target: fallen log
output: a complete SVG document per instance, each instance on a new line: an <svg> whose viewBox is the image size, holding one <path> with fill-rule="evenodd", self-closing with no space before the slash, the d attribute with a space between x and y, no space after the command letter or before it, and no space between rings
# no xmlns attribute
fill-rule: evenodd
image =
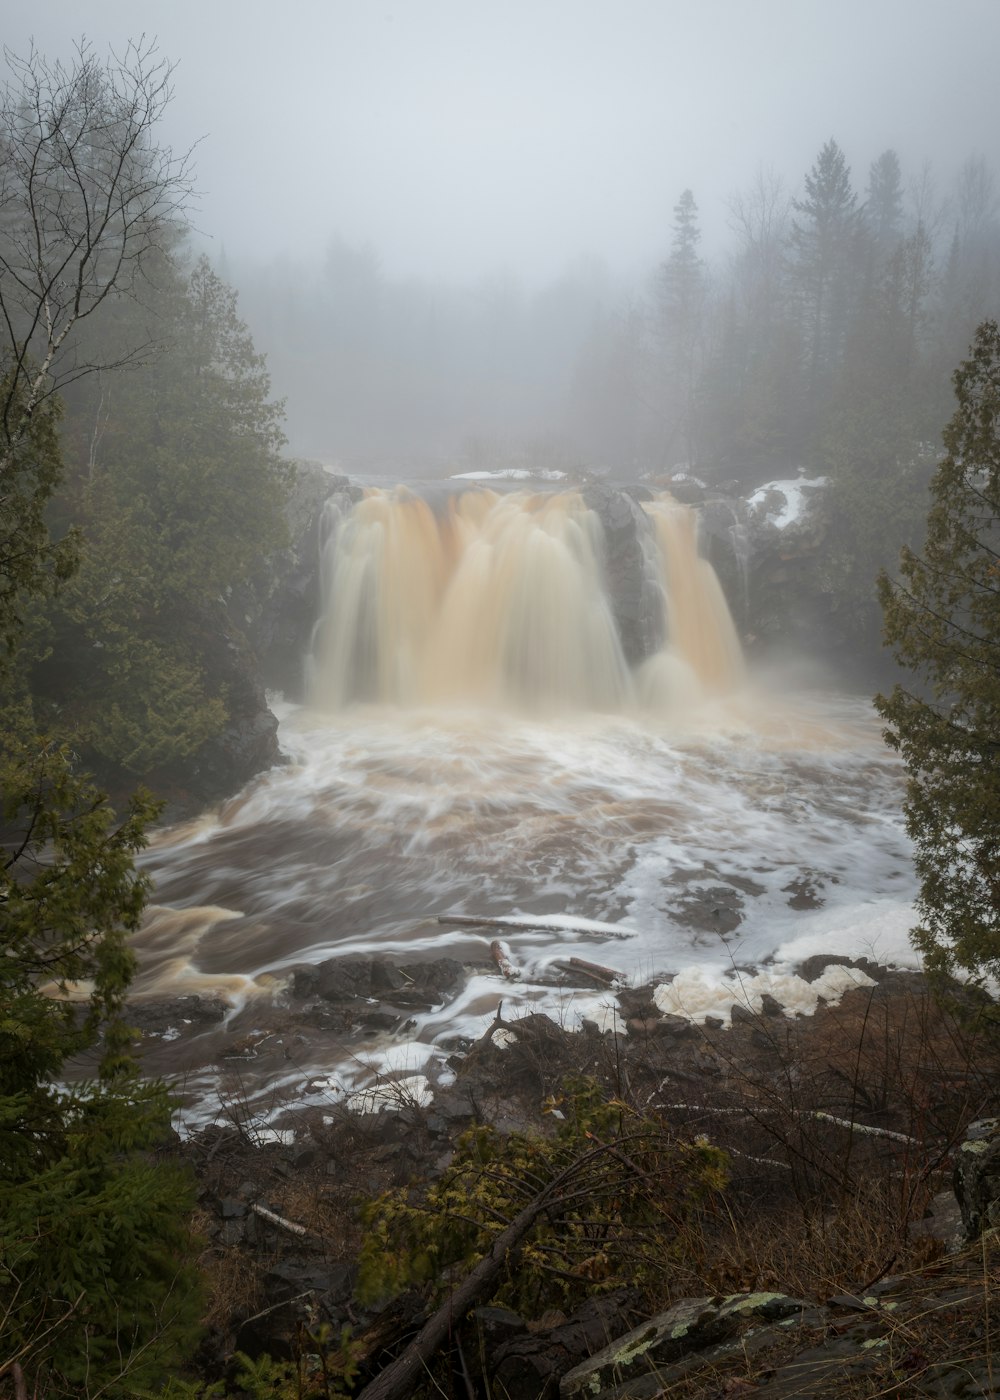
<svg viewBox="0 0 1000 1400"><path fill-rule="evenodd" d="M572 932L583 937L626 940L634 935L607 925L595 929L590 923L568 920L555 924L548 922L546 915L534 919L529 916L491 916L450 914L436 916L437 923L443 925L455 925L467 927L491 927L515 930L562 932Z"/></svg>
<svg viewBox="0 0 1000 1400"><path fill-rule="evenodd" d="M500 939L496 939L491 942L491 954L493 959L502 975L509 980L518 980L521 976L521 971L512 960L508 947Z"/></svg>
<svg viewBox="0 0 1000 1400"><path fill-rule="evenodd" d="M601 984L610 988L619 986L627 980L624 975L610 968L574 956L555 962L555 966L583 973Z"/></svg>

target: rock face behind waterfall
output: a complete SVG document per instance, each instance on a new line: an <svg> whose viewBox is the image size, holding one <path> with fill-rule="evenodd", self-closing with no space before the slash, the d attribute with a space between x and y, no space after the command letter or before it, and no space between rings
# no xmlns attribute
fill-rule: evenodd
<svg viewBox="0 0 1000 1400"><path fill-rule="evenodd" d="M289 544L282 552L262 566L261 576L234 601L241 610L247 637L258 658L260 680L265 687L282 691L290 700L301 701L304 697L304 665L311 633L320 609L319 561L320 547L320 524L326 502L338 495L347 507L361 499L362 489L314 462L297 463L295 478L286 512L289 526Z"/></svg>
<svg viewBox="0 0 1000 1400"><path fill-rule="evenodd" d="M656 545L651 522L631 494L605 486L589 486L582 492L585 503L600 519L604 533L607 585L613 613L626 661L633 668L658 650L665 640L664 599L655 558Z"/></svg>
<svg viewBox="0 0 1000 1400"><path fill-rule="evenodd" d="M233 590L227 600L205 609L191 624L201 640L200 659L208 693L225 696L228 718L225 728L186 759L148 777L150 785L169 800L168 814L181 816L229 796L257 775L281 761L275 717L268 705L265 688L279 690L295 701L302 699L304 661L319 606L318 578L319 524L325 502L338 491L348 505L360 498L362 490L314 463L298 463L287 509L289 544L277 555L261 560L255 578Z"/></svg>

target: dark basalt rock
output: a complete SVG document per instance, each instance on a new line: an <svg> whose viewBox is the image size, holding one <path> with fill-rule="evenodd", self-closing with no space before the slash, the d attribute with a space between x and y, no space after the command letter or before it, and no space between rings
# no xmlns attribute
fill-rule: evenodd
<svg viewBox="0 0 1000 1400"><path fill-rule="evenodd" d="M349 955L294 969L291 979L291 993L294 1000L318 999L331 1003L349 1003L358 999L384 1001L401 1008L428 1007L440 1004L456 991L465 977L465 966L454 958L442 958L406 964L400 964L385 956L371 955Z"/></svg>
<svg viewBox="0 0 1000 1400"><path fill-rule="evenodd" d="M508 1400L547 1400L560 1394L560 1379L570 1369L605 1346L627 1321L635 1306L637 1295L620 1289L613 1293L589 1299L568 1317L556 1313L545 1326L546 1318L505 1341L491 1354L487 1352L490 1374Z"/></svg>
<svg viewBox="0 0 1000 1400"><path fill-rule="evenodd" d="M653 525L631 494L604 486L588 486L583 493L584 502L600 519L604 531L606 579L611 606L626 661L634 668L663 645L666 631L664 595L660 579Z"/></svg>
<svg viewBox="0 0 1000 1400"><path fill-rule="evenodd" d="M270 710L259 678L257 660L245 638L233 630L224 615L218 619L218 631L211 645L204 648L203 663L209 693L225 696L230 718L222 732L205 743L188 763L188 788L204 803L210 803L233 794L259 773L282 761L277 736L277 720Z"/></svg>
<svg viewBox="0 0 1000 1400"><path fill-rule="evenodd" d="M304 660L308 651L310 636L320 612L319 560L321 537L327 501L340 502L342 509L349 509L364 493L344 476L331 474L318 463L298 461L286 511L289 533L288 547L262 565L260 573L250 586L235 593L230 605L257 656L261 681L267 688L280 690L291 700L300 701L304 694Z"/></svg>

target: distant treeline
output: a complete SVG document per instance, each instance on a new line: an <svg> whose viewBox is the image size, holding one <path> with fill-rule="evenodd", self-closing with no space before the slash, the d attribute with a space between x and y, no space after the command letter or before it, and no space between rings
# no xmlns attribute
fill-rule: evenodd
<svg viewBox="0 0 1000 1400"><path fill-rule="evenodd" d="M394 278L381 268L376 251L332 239L322 267L221 265L222 276L240 285L243 311L268 357L276 387L287 396L292 448L353 467L417 472L439 464L496 465L518 460L606 468L625 476L665 472L687 462L706 477L769 475L797 464L822 467L846 449L838 440L853 417L888 419L896 443L934 442L951 409L950 376L980 320L1000 304L1000 190L984 158L970 157L948 188L939 191L927 167L908 173L892 149L873 162L863 185L853 176L845 155L832 139L794 185L763 167L728 203L729 256L710 267L701 257L697 190L680 193L662 259L641 290L623 291L599 263L582 265L539 291L529 292L511 275L500 274L465 287Z"/></svg>

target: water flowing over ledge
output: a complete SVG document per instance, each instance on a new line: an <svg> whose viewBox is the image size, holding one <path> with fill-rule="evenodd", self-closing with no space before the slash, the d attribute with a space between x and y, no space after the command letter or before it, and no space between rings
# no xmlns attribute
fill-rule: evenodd
<svg viewBox="0 0 1000 1400"><path fill-rule="evenodd" d="M498 495L484 489L454 492L437 512L423 499L402 488L372 492L347 510L339 501L328 506L323 563L324 611L313 636L310 694L316 708L338 709L357 699L404 705L483 704L521 711L619 710L645 703L660 707L732 689L743 673L739 642L714 570L698 553L696 514L668 497L660 497L627 522L633 529L629 579L608 556L608 539L600 516L579 492ZM623 591L632 595L633 609L645 613L646 644L639 658L619 622Z"/></svg>

